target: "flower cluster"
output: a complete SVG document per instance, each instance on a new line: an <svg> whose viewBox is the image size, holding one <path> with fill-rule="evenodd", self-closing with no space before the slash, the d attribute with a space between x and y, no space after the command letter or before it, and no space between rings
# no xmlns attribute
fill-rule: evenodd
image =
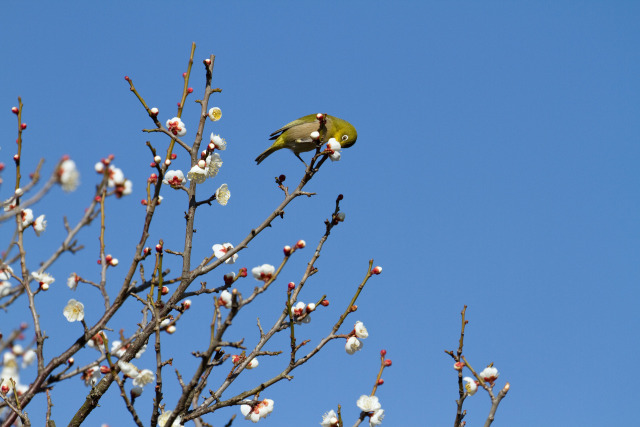
<svg viewBox="0 0 640 427"><path fill-rule="evenodd" d="M210 141L206 149L201 152L200 159L190 170L187 175L188 179L195 182L197 185L203 183L206 179L215 177L218 173L223 163L219 154L214 152L215 149L222 151L226 149L226 141L218 135L211 134Z"/></svg>
<svg viewBox="0 0 640 427"><path fill-rule="evenodd" d="M175 117L166 121L166 126L167 130L171 133L176 136L182 137L182 136L186 135L187 131L185 126L179 117Z"/></svg>
<svg viewBox="0 0 640 427"><path fill-rule="evenodd" d="M304 302L297 302L295 306L292 307L292 312L295 322L299 324L302 323L308 323L311 321L310 314L312 312L315 310L316 306L314 303L305 304Z"/></svg>
<svg viewBox="0 0 640 427"><path fill-rule="evenodd" d="M363 344L361 340L368 337L368 332L362 321L357 321L352 332L350 333L346 343L345 348L346 352L351 355L363 348Z"/></svg>
<svg viewBox="0 0 640 427"><path fill-rule="evenodd" d="M268 264L264 264L261 266L254 267L251 271L253 276L256 280L266 282L270 280L273 276L275 272L275 266Z"/></svg>
<svg viewBox="0 0 640 427"><path fill-rule="evenodd" d="M235 247L230 243L224 243L222 244L217 244L213 245L212 249L214 253L215 257L219 259L226 255L228 251ZM229 264L234 264L239 255L235 254L224 261Z"/></svg>
<svg viewBox="0 0 640 427"><path fill-rule="evenodd" d="M21 211L21 224L23 228L28 228L26 227L32 226L37 236L40 236L41 233L45 231L47 223L46 219L44 214L39 216L34 219L34 215L31 209L28 208ZM7 210L7 208L4 209Z"/></svg>
<svg viewBox="0 0 640 427"><path fill-rule="evenodd" d="M369 416L369 422L370 426L375 426L381 424L384 417L384 410L383 410L377 396L371 396L363 395L358 399L357 404L358 408L359 408Z"/></svg>
<svg viewBox="0 0 640 427"><path fill-rule="evenodd" d="M492 366L494 365L490 365L483 370L478 375L484 382L489 384L492 388L499 375L498 369ZM465 383L464 386L466 391L469 396L471 396L475 394L481 382L471 377L464 377L463 379ZM455 365L454 368L457 369Z"/></svg>
<svg viewBox="0 0 640 427"><path fill-rule="evenodd" d="M61 185L62 189L66 192L70 192L75 190L79 184L79 173L76 167L75 162L67 157L65 157L61 163L57 171L58 181Z"/></svg>
<svg viewBox="0 0 640 427"><path fill-rule="evenodd" d="M256 423L262 418L266 417L273 411L274 405L274 401L270 399L265 399L253 405L245 404L241 405L240 409L242 414L246 419Z"/></svg>
<svg viewBox="0 0 640 427"><path fill-rule="evenodd" d="M105 174L105 169L108 176L108 188L114 188L114 192L117 198L131 194L132 190L132 181L125 178L123 171L111 164L113 157L112 155L96 163L94 167L95 171L100 174Z"/></svg>

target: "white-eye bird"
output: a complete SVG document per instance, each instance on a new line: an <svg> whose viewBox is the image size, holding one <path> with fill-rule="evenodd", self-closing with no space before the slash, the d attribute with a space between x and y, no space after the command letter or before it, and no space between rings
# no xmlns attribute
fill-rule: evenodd
<svg viewBox="0 0 640 427"><path fill-rule="evenodd" d="M314 150L317 145L326 143L332 138L339 142L342 148L347 148L351 146L356 142L357 136L356 129L348 122L339 118L328 115L312 114L300 118L287 124L270 135L270 140L276 140L269 148L258 156L255 160L259 164L267 157L275 151L285 148L292 150L297 157L301 160L299 153ZM322 117L325 121L326 132L320 132L321 139L315 140L311 137L311 133L315 131L320 131Z"/></svg>

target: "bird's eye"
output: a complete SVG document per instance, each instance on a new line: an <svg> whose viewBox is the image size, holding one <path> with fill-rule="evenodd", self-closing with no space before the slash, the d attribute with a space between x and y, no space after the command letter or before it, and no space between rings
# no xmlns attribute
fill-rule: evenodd
<svg viewBox="0 0 640 427"><path fill-rule="evenodd" d="M349 138L349 136L345 134L346 135L343 135L341 139L343 140L341 141L347 141Z"/></svg>

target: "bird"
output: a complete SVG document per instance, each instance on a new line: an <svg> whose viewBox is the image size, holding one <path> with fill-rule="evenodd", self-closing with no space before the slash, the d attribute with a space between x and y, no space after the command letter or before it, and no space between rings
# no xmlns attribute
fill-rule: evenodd
<svg viewBox="0 0 640 427"><path fill-rule="evenodd" d="M302 152L310 151L314 149L320 144L327 143L332 137L340 144L342 148L347 148L353 145L357 139L357 133L355 128L348 122L342 119L326 114L310 114L293 121L270 134L270 140L276 140L273 144L255 159L258 165L267 157L275 151L285 148L292 150L295 155L304 163L303 159L298 155ZM311 133L315 131L319 132L321 136L316 141L311 137ZM322 120L326 129L326 133L322 128Z"/></svg>

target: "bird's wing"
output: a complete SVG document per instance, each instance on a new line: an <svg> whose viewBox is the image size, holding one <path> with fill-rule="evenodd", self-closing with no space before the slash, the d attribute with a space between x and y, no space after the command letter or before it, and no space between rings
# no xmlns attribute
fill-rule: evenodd
<svg viewBox="0 0 640 427"><path fill-rule="evenodd" d="M274 140L278 138L281 134L288 130L292 128L300 125L313 123L316 119L316 114L311 114L298 119L291 122L270 134L270 140Z"/></svg>

